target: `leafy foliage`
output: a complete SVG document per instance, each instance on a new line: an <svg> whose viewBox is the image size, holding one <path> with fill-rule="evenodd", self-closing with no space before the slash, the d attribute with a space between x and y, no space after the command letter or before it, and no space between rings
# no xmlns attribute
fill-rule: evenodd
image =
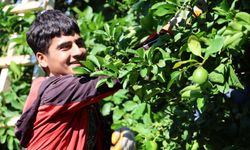
<svg viewBox="0 0 250 150"><path fill-rule="evenodd" d="M23 106L30 88L30 82L26 81L31 81L32 73L32 67L27 67L18 65L13 62L10 63L9 70L10 70L9 75L10 86L8 91L0 93L0 149L7 149L11 150L16 149L20 149L19 141L15 138L14 131L14 126L22 111ZM11 8L5 11L4 10L5 5L2 3L0 3L0 19L1 17L0 26L0 56L6 56L8 47L11 42L15 44L15 54L18 55L23 54L27 54L31 53L31 49L28 48L25 39L25 32L30 25L31 22L34 18L34 14L26 14L23 16L16 15L10 13ZM11 36L15 34L17 36Z"/></svg>
<svg viewBox="0 0 250 150"><path fill-rule="evenodd" d="M98 86L106 83L109 87L113 86L113 78L119 78L124 87L113 96L105 99L103 103L102 111L103 115L112 115L113 122L112 127L114 129L123 126L129 126L135 133L139 149L228 149L250 148L246 140L249 139L247 126L250 122L249 113L249 92L246 92L249 86L249 79L245 76L249 75L248 46L250 28L249 23L250 15L241 9L244 2L225 0L214 2L209 1L205 12L198 18L194 16L189 16L184 23L178 27L174 27L171 34L161 35L158 41L146 51L142 48L134 48L150 34L161 29L174 15L179 10L184 10L190 5L194 5L194 1L187 1L177 0L160 2L154 1L135 1L128 0L123 2L109 1L108 6L117 6L121 13L110 20L106 21L101 20L97 22L94 18L100 15L95 13L86 13L90 8L85 9L82 13L78 11L78 15L92 18L91 22L101 26L86 29L82 31L86 39L86 44L89 49L89 54L86 60L82 61L85 67L76 69L78 74L88 74L93 77L103 75L111 77L99 82ZM202 66L208 73L208 80L200 85L193 82L193 71ZM80 27L85 27L91 23L79 17ZM240 97L236 98L229 92L245 91Z"/></svg>

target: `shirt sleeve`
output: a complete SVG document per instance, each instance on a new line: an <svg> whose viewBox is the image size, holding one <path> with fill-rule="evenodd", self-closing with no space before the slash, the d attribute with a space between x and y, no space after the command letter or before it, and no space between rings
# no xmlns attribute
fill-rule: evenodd
<svg viewBox="0 0 250 150"><path fill-rule="evenodd" d="M35 79L34 79L31 86L29 94L26 100L25 104L23 108L23 112L25 112L30 106L31 108L31 106L37 98L38 96L38 91L42 83L45 79L45 77L39 77Z"/></svg>
<svg viewBox="0 0 250 150"><path fill-rule="evenodd" d="M108 96L112 94L118 90L121 86L119 80L114 80L114 84L115 83L113 88L108 88L105 84L98 88L95 88L99 80L106 78L102 76L95 78L68 76L70 75L66 76L60 76L56 78L52 78L52 79L50 86L46 88L44 93L41 98L41 105L61 105L68 104L74 102L80 102L84 101L85 105L87 105L98 102L100 99Z"/></svg>

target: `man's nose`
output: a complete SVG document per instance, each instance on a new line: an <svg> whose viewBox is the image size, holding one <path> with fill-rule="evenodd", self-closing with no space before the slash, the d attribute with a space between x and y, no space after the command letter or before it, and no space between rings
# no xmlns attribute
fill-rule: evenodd
<svg viewBox="0 0 250 150"><path fill-rule="evenodd" d="M72 52L72 56L75 57L83 57L86 53L86 49L84 47L80 47L76 44L73 44Z"/></svg>

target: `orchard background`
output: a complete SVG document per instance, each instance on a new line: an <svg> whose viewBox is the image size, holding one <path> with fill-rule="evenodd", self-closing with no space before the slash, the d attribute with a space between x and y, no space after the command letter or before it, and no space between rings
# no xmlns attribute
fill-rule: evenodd
<svg viewBox="0 0 250 150"><path fill-rule="evenodd" d="M101 102L101 111L110 124L112 130L127 125L135 134L138 149L152 150L157 149L181 149L194 150L198 149L213 150L221 149L228 150L250 149L250 102L249 98L250 74L250 40L249 36L250 28L250 2L246 0L225 0L207 1L205 9L199 17L191 15L178 26L173 28L171 34L161 35L158 41L147 50L135 47L145 40L148 36L155 32L159 32L164 25L179 11L190 10L197 2L193 0L125 0L121 1L111 0L106 1L98 0L93 1L85 0L81 1L73 0L55 0L55 9L59 9L76 17L88 51L88 57L83 63L85 67L75 69L76 73L82 75L97 76L104 75L110 77L98 83L113 87L113 78L120 78L123 88L112 96L105 99ZM14 135L13 119L20 116L23 105L29 91L33 68L10 63L11 88L9 92L0 93L0 149L21 149ZM22 17L3 10L5 3L0 3L0 57L6 56L8 44L13 41L17 43L15 47L17 54L32 54L25 41L25 33L38 12L27 13ZM18 38L9 38L12 33L19 33Z"/></svg>

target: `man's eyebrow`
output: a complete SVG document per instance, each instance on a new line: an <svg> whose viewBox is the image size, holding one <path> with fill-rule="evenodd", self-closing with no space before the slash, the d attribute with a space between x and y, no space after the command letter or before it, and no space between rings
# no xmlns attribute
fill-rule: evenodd
<svg viewBox="0 0 250 150"><path fill-rule="evenodd" d="M74 41L82 41L83 43L83 39L84 38L80 37Z"/></svg>
<svg viewBox="0 0 250 150"><path fill-rule="evenodd" d="M69 46L69 44L73 43L69 41L61 43L55 48L58 49L59 49Z"/></svg>

